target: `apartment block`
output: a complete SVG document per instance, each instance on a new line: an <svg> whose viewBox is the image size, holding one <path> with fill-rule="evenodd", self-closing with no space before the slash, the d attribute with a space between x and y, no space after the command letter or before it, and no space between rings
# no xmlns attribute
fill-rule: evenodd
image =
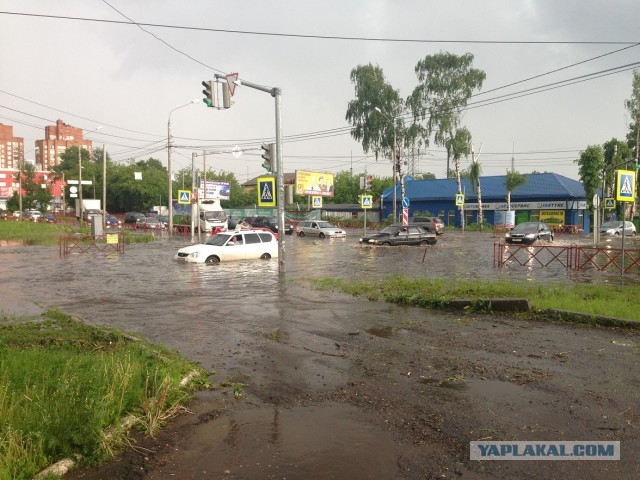
<svg viewBox="0 0 640 480"><path fill-rule="evenodd" d="M13 126L7 125L0 123L0 168L7 169L18 169L20 164L24 161L24 139L20 137L14 137L13 130Z"/></svg>
<svg viewBox="0 0 640 480"><path fill-rule="evenodd" d="M86 149L91 153L92 151L92 141L83 139L83 130L66 124L61 120L57 120L56 125L45 126L45 138L42 140L36 140L35 144L36 156L36 163L37 167L43 170L49 170L60 163L60 155L66 151L66 149L72 146L79 146Z"/></svg>

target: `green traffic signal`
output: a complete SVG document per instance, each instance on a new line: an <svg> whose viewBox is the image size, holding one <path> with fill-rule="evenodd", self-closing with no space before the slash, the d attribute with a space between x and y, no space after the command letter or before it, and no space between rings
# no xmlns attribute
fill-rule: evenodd
<svg viewBox="0 0 640 480"><path fill-rule="evenodd" d="M205 96L205 98L203 98L203 102L209 107L213 107L214 105L213 90L213 81L202 81L202 85L206 88L202 90L202 92Z"/></svg>

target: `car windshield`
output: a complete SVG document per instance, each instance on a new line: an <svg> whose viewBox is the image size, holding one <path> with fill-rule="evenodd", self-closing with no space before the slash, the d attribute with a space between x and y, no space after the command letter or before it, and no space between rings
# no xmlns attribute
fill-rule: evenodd
<svg viewBox="0 0 640 480"><path fill-rule="evenodd" d="M231 235L224 233L226 234L217 234L210 237L206 240L205 244L215 246L222 246L230 239Z"/></svg>
<svg viewBox="0 0 640 480"><path fill-rule="evenodd" d="M318 222L319 229L320 228L335 228L337 227L333 224L329 222Z"/></svg>
<svg viewBox="0 0 640 480"><path fill-rule="evenodd" d="M226 214L222 211L205 211L204 214L204 218L209 221L214 220L220 221L224 221L227 219Z"/></svg>
<svg viewBox="0 0 640 480"><path fill-rule="evenodd" d="M398 227L388 226L381 230L380 233L387 234L394 234L398 231Z"/></svg>
<svg viewBox="0 0 640 480"><path fill-rule="evenodd" d="M602 224L602 228L613 229L621 227L621 221L609 221Z"/></svg>
<svg viewBox="0 0 640 480"><path fill-rule="evenodd" d="M535 223L524 223L517 225L512 231L512 232L519 233L526 233L537 232L539 224Z"/></svg>

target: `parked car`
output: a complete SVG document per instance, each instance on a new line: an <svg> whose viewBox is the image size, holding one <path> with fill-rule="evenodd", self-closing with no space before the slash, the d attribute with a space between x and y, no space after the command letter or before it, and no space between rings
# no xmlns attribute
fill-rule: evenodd
<svg viewBox="0 0 640 480"><path fill-rule="evenodd" d="M602 224L599 230L601 234L606 235L622 235L623 226L622 228L623 222L621 221L609 221ZM632 235L636 235L636 228L632 221L624 221L624 235L627 236Z"/></svg>
<svg viewBox="0 0 640 480"><path fill-rule="evenodd" d="M278 221L277 217L269 217L260 216L252 218L251 226L255 228L267 228L273 232L278 234ZM294 233L294 228L292 224L285 222L284 229L285 234L289 235Z"/></svg>
<svg viewBox="0 0 640 480"><path fill-rule="evenodd" d="M335 238L342 237L346 237L346 231L329 222L325 221L312 220L310 221L301 221L296 229L298 236L303 237L307 235L313 236L317 236L322 239L326 237Z"/></svg>
<svg viewBox="0 0 640 480"><path fill-rule="evenodd" d="M47 223L56 223L57 220L56 219L55 215L51 213L46 213L43 218L43 220Z"/></svg>
<svg viewBox="0 0 640 480"><path fill-rule="evenodd" d="M43 220L43 213L37 210L25 210L23 218L33 222L39 222L42 218Z"/></svg>
<svg viewBox="0 0 640 480"><path fill-rule="evenodd" d="M427 231L441 235L445 233L445 227L444 223L440 218L432 216L415 216L409 218L408 221L409 224L423 227Z"/></svg>
<svg viewBox="0 0 640 480"><path fill-rule="evenodd" d="M141 218L146 218L146 217L143 213L134 211L133 212L129 212L125 213L124 219L124 223L127 224L133 224L135 225L138 219Z"/></svg>
<svg viewBox="0 0 640 480"><path fill-rule="evenodd" d="M208 238L206 242L202 244L193 245L179 249L174 259L180 261L191 263L217 263L223 261L230 261L250 259L269 259L278 257L278 243L275 235L267 230L244 230L240 231L230 231L219 233Z"/></svg>
<svg viewBox="0 0 640 480"><path fill-rule="evenodd" d="M554 241L554 236L553 232L545 222L524 222L517 225L506 234L505 241L510 244L517 243L530 245L539 240Z"/></svg>
<svg viewBox="0 0 640 480"><path fill-rule="evenodd" d="M12 213L14 214L12 214L15 219L19 219L23 217L23 213L21 211L17 210Z"/></svg>
<svg viewBox="0 0 640 480"><path fill-rule="evenodd" d="M393 246L404 245L435 245L437 241L437 237L435 233L429 232L423 227L414 225L409 225L405 226L400 224L394 224L386 227L378 233L366 237L360 238L360 243L367 245Z"/></svg>
<svg viewBox="0 0 640 480"><path fill-rule="evenodd" d="M168 228L169 224L169 219L168 215L158 215L157 218L163 225L166 228Z"/></svg>
<svg viewBox="0 0 640 480"><path fill-rule="evenodd" d="M112 228L117 228L121 227L122 223L118 218L113 215L106 214L108 215L105 218L105 225L107 229Z"/></svg>
<svg viewBox="0 0 640 480"><path fill-rule="evenodd" d="M137 219L136 224L136 228L146 229L159 230L163 228L163 224L155 217L143 217Z"/></svg>

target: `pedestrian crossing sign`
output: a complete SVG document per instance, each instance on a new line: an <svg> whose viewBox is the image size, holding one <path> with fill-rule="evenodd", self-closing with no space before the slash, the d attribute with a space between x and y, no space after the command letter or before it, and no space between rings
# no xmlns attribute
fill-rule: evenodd
<svg viewBox="0 0 640 480"><path fill-rule="evenodd" d="M616 195L616 200L620 201L631 202L635 201L635 171L619 170L617 172Z"/></svg>
<svg viewBox="0 0 640 480"><path fill-rule="evenodd" d="M188 190L178 190L178 204L190 204L191 202L191 192Z"/></svg>
<svg viewBox="0 0 640 480"><path fill-rule="evenodd" d="M464 206L464 195L462 194L456 194L456 206Z"/></svg>
<svg viewBox="0 0 640 480"><path fill-rule="evenodd" d="M258 180L258 206L263 207L276 207L276 189L275 191L276 184L275 177L260 177Z"/></svg>
<svg viewBox="0 0 640 480"><path fill-rule="evenodd" d="M313 208L322 208L323 204L322 203L322 196L312 196L312 204Z"/></svg>
<svg viewBox="0 0 640 480"><path fill-rule="evenodd" d="M369 209L372 208L372 196L370 195L362 195L361 198L361 208L365 209Z"/></svg>
<svg viewBox="0 0 640 480"><path fill-rule="evenodd" d="M608 198L608 197L604 199L604 208L609 209L614 209L615 207L615 199L613 198Z"/></svg>

